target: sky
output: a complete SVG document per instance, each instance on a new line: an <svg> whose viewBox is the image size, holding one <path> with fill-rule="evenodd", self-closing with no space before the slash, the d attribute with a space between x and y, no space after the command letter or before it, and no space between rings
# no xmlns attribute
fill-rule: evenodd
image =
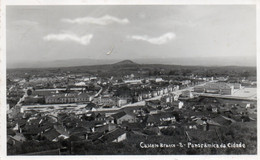
<svg viewBox="0 0 260 160"><path fill-rule="evenodd" d="M7 44L7 65L22 62L32 62L90 58L93 59L105 59L109 60L114 59L156 59L204 57L250 57L254 59L256 56L256 11L255 6L251 5L145 5L99 6L92 5L88 6L7 6L6 26Z"/></svg>

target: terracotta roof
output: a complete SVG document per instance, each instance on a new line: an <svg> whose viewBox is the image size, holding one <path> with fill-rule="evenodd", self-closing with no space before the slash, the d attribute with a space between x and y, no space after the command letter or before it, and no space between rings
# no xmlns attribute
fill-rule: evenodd
<svg viewBox="0 0 260 160"><path fill-rule="evenodd" d="M61 134L55 130L57 129L51 129L48 131L43 133L42 135L48 139L50 141L54 140L56 138Z"/></svg>
<svg viewBox="0 0 260 160"><path fill-rule="evenodd" d="M26 139L22 133L16 133L16 135L12 137L13 136L9 137L15 140L18 141L22 142L20 141L25 141Z"/></svg>
<svg viewBox="0 0 260 160"><path fill-rule="evenodd" d="M79 134L89 133L90 131L90 129L89 128L81 127L76 127L74 128L69 131L70 133L70 135L78 134L81 133Z"/></svg>
<svg viewBox="0 0 260 160"><path fill-rule="evenodd" d="M23 133L26 134L37 134L41 132L42 131L42 127L41 129L38 125L26 125L24 128Z"/></svg>
<svg viewBox="0 0 260 160"><path fill-rule="evenodd" d="M233 122L230 120L228 120L222 117L223 116L219 116L214 118L213 117L212 121L217 123L221 125L229 125Z"/></svg>
<svg viewBox="0 0 260 160"><path fill-rule="evenodd" d="M106 141L111 142L118 138L120 136L126 133L124 130L119 128L120 129L116 129L110 132L109 132L99 139L101 139L104 143Z"/></svg>
<svg viewBox="0 0 260 160"><path fill-rule="evenodd" d="M123 111L121 112L119 112L115 114L111 115L111 117L115 118L113 119L118 119L126 115L127 113Z"/></svg>

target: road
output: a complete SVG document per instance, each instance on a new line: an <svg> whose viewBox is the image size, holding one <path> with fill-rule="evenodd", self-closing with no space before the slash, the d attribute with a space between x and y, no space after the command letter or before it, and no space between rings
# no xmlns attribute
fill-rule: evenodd
<svg viewBox="0 0 260 160"><path fill-rule="evenodd" d="M170 93L167 93L166 94L159 96L154 97L147 99L146 99L142 101L137 102L129 104L127 104L119 108L106 108L96 109L98 110L93 112L104 111L116 111L121 109L124 108L134 107L139 106L143 106L145 105L145 101L156 100L160 100L162 96L164 96L168 94ZM193 91L194 87L196 86L191 86L193 87L188 87L180 90L176 90L172 92L169 92L171 93L179 95L184 91L190 90L188 91ZM195 85L197 86L201 86L205 85L206 82L198 85Z"/></svg>

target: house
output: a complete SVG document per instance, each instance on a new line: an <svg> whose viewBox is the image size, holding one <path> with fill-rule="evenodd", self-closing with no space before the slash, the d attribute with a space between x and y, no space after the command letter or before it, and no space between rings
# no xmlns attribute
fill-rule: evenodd
<svg viewBox="0 0 260 160"><path fill-rule="evenodd" d="M134 101L134 102L138 102L143 100L143 98L141 94L139 95L137 95L133 97Z"/></svg>
<svg viewBox="0 0 260 160"><path fill-rule="evenodd" d="M123 127L128 131L141 131L146 127L145 123L127 123L129 124L124 123L123 125L122 123L122 127Z"/></svg>
<svg viewBox="0 0 260 160"><path fill-rule="evenodd" d="M95 132L100 132L104 133L109 132L115 129L116 129L116 124L110 123L108 124L96 127L95 130Z"/></svg>
<svg viewBox="0 0 260 160"><path fill-rule="evenodd" d="M84 107L85 112L92 111L96 111L99 107L94 103L91 102L87 104L85 108Z"/></svg>
<svg viewBox="0 0 260 160"><path fill-rule="evenodd" d="M99 105L110 106L116 106L117 104L117 99L109 96L101 96L93 99L93 103L95 103Z"/></svg>
<svg viewBox="0 0 260 160"><path fill-rule="evenodd" d="M147 105L147 110L150 115L159 113L160 111L158 109L148 106Z"/></svg>
<svg viewBox="0 0 260 160"><path fill-rule="evenodd" d="M159 77L155 79L155 82L159 83L157 82L162 82L163 80L163 79Z"/></svg>
<svg viewBox="0 0 260 160"><path fill-rule="evenodd" d="M205 91L205 87L203 86L195 86L194 88L194 92L200 93L204 93Z"/></svg>
<svg viewBox="0 0 260 160"><path fill-rule="evenodd" d="M150 127L146 127L144 130L144 133L148 135L161 135L161 131L160 131L159 127L155 126L148 126Z"/></svg>
<svg viewBox="0 0 260 160"><path fill-rule="evenodd" d="M154 97L158 96L158 91L152 91L151 95L152 93L152 97Z"/></svg>
<svg viewBox="0 0 260 160"><path fill-rule="evenodd" d="M211 109L213 113L218 113L219 112L219 108L218 107L214 105L214 107L213 105Z"/></svg>
<svg viewBox="0 0 260 160"><path fill-rule="evenodd" d="M151 95L150 91L144 91L142 94L141 92L142 98L143 99L151 98L152 97L152 93Z"/></svg>
<svg viewBox="0 0 260 160"><path fill-rule="evenodd" d="M126 79L128 80L124 80L124 83L135 84L141 84L142 83L142 79Z"/></svg>
<svg viewBox="0 0 260 160"><path fill-rule="evenodd" d="M226 118L225 118L222 116L218 116L214 118L209 121L210 122L214 122L220 125L228 126L229 125L232 123L232 120L230 120Z"/></svg>
<svg viewBox="0 0 260 160"><path fill-rule="evenodd" d="M90 95L88 93L84 93L80 92L75 98L75 101L78 102L89 102L90 100Z"/></svg>
<svg viewBox="0 0 260 160"><path fill-rule="evenodd" d="M101 113L98 113L96 114L94 119L96 120L94 121L102 122L106 121L107 118L106 118L105 114Z"/></svg>
<svg viewBox="0 0 260 160"><path fill-rule="evenodd" d="M132 98L129 96L120 96L119 98L118 96L117 105L118 106L120 107L127 104L132 101Z"/></svg>
<svg viewBox="0 0 260 160"><path fill-rule="evenodd" d="M57 130L53 128L43 133L42 136L43 137L50 141L57 142L59 138L59 137L61 134L57 131L55 131Z"/></svg>
<svg viewBox="0 0 260 160"><path fill-rule="evenodd" d="M64 139L70 138L69 137L69 132L64 126L60 125L56 125L58 124L54 125L54 129L58 132L60 133L60 135L64 137Z"/></svg>
<svg viewBox="0 0 260 160"><path fill-rule="evenodd" d="M173 101L172 104L174 108L182 109L182 108L184 104L183 102L178 100L179 101Z"/></svg>
<svg viewBox="0 0 260 160"><path fill-rule="evenodd" d="M192 105L192 110L197 111L203 111L205 107L204 105L194 105L193 107Z"/></svg>
<svg viewBox="0 0 260 160"><path fill-rule="evenodd" d="M197 123L194 121L190 121L192 122L188 122L188 123L184 125L185 128L190 130L194 130L199 129L197 127Z"/></svg>
<svg viewBox="0 0 260 160"><path fill-rule="evenodd" d="M15 143L16 142L22 142L26 141L26 139L22 133L16 133L16 135L12 136L9 137L14 141L14 145Z"/></svg>
<svg viewBox="0 0 260 160"><path fill-rule="evenodd" d="M151 101L146 101L147 106L149 106L155 108L159 107L161 105L161 101L159 100L149 100Z"/></svg>
<svg viewBox="0 0 260 160"><path fill-rule="evenodd" d="M240 83L231 83L230 85L234 86L234 89L241 89L242 87Z"/></svg>
<svg viewBox="0 0 260 160"><path fill-rule="evenodd" d="M136 117L134 115L127 113L123 111L124 112L119 112L115 114L111 115L111 117L115 120L113 121L117 124L122 124L123 122L134 123L136 122Z"/></svg>
<svg viewBox="0 0 260 160"><path fill-rule="evenodd" d="M162 102L169 103L175 101L177 101L179 97L177 94L170 93L170 94L163 96L161 99Z"/></svg>
<svg viewBox="0 0 260 160"><path fill-rule="evenodd" d="M43 130L43 129L38 126L40 125L27 125L22 128L22 133L26 136L34 137L35 136L40 135L41 132L42 134Z"/></svg>
<svg viewBox="0 0 260 160"><path fill-rule="evenodd" d="M71 136L75 136L83 140L88 139L88 135L93 132L91 130L89 127L78 126L76 127L75 127L69 130L69 135Z"/></svg>
<svg viewBox="0 0 260 160"><path fill-rule="evenodd" d="M165 123L171 123L176 122L176 119L178 119L177 115L175 113L171 112L161 112L161 113L150 115L148 117L146 123L147 126L156 126L161 125Z"/></svg>
<svg viewBox="0 0 260 160"><path fill-rule="evenodd" d="M123 129L117 128L119 129L116 129L112 131L109 132L103 136L99 138L102 142L114 142L116 143L121 142L127 139L126 133Z"/></svg>
<svg viewBox="0 0 260 160"><path fill-rule="evenodd" d="M185 92L184 90L180 96L181 98L190 99L188 98L193 98L194 97L191 91L187 90L185 90Z"/></svg>

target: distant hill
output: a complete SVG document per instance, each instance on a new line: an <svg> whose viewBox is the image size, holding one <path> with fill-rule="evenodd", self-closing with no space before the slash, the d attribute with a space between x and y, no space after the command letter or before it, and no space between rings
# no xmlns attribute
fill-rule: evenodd
<svg viewBox="0 0 260 160"><path fill-rule="evenodd" d="M118 65L133 65L137 64L130 60L125 60L121 61L113 64Z"/></svg>

